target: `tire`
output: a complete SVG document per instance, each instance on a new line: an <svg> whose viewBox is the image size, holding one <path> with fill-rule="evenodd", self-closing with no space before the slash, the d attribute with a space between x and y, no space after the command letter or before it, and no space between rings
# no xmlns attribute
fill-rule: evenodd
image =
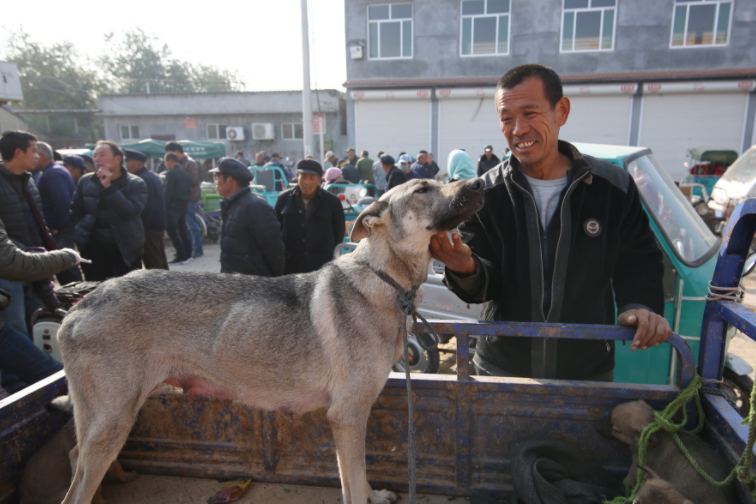
<svg viewBox="0 0 756 504"><path fill-rule="evenodd" d="M203 239L207 236L208 232L207 223L206 224L204 217L199 213L195 213L195 217L199 225L201 231L201 235Z"/></svg>
<svg viewBox="0 0 756 504"><path fill-rule="evenodd" d="M438 372L440 365L440 353L438 348L424 351L417 341L414 335L409 335L408 339L409 347L409 352L410 368L411 372L430 374L434 374ZM399 372L405 371L401 356L400 360L393 366L393 370ZM419 358L414 357L419 354Z"/></svg>
<svg viewBox="0 0 756 504"><path fill-rule="evenodd" d="M725 368L723 375L723 381L722 392L737 405L737 410L742 417L746 418L751 410L750 397L754 382L748 375L742 376L738 375L731 369Z"/></svg>

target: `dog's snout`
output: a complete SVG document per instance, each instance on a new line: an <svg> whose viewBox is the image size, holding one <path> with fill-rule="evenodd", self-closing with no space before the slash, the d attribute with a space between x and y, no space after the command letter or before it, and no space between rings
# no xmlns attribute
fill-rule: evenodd
<svg viewBox="0 0 756 504"><path fill-rule="evenodd" d="M479 178L473 178L475 179L471 179L466 183L466 187L469 189L476 191L483 189L485 184L483 180Z"/></svg>

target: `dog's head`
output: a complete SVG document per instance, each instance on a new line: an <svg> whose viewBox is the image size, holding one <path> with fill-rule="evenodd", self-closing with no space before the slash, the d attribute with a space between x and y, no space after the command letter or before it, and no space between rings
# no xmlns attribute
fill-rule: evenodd
<svg viewBox="0 0 756 504"><path fill-rule="evenodd" d="M644 482L632 504L694 504L686 498L669 482L660 478L653 470L645 466L639 466L639 468L645 471Z"/></svg>
<svg viewBox="0 0 756 504"><path fill-rule="evenodd" d="M396 248L410 252L419 250L426 251L431 237L435 234L453 229L480 209L483 204L484 182L480 179L465 180L444 184L425 179L414 179L389 191L363 211L355 222L350 238L353 243L379 233L386 236Z"/></svg>
<svg viewBox="0 0 756 504"><path fill-rule="evenodd" d="M606 438L611 439L616 439L631 446L637 446L638 441L641 433L646 426L653 421L653 409L643 400L639 400L620 404L613 409L609 420L598 427L599 432ZM655 441L652 435L651 441Z"/></svg>

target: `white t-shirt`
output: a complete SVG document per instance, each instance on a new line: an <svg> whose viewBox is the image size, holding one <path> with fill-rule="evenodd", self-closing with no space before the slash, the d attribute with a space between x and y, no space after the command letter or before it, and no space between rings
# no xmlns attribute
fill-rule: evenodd
<svg viewBox="0 0 756 504"><path fill-rule="evenodd" d="M568 183L568 177L552 180L542 180L529 177L523 173L531 187L538 211L539 217L544 230L546 230L551 219L558 206L560 194L564 188Z"/></svg>

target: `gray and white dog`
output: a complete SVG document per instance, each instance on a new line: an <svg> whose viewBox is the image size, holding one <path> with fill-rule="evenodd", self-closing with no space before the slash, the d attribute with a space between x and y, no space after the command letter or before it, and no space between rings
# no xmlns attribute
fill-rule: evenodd
<svg viewBox="0 0 756 504"><path fill-rule="evenodd" d="M365 454L366 425L372 406L402 352L402 314L398 309L397 292L374 272L383 271L405 289L419 286L426 280L430 240L433 234L452 229L479 210L483 201L483 180L474 179L444 185L428 180L413 180L384 194L359 215L351 235L352 242L362 240L356 250L311 273L272 278L237 275L143 270L103 283L70 311L58 333L73 406L80 459L64 504L89 504L109 465L115 459L126 440L140 408L154 388L163 383L179 386L189 395L210 395L284 413L301 413L324 407L334 435L344 504L383 504L395 502L396 494L385 490L372 491L366 477Z"/></svg>

